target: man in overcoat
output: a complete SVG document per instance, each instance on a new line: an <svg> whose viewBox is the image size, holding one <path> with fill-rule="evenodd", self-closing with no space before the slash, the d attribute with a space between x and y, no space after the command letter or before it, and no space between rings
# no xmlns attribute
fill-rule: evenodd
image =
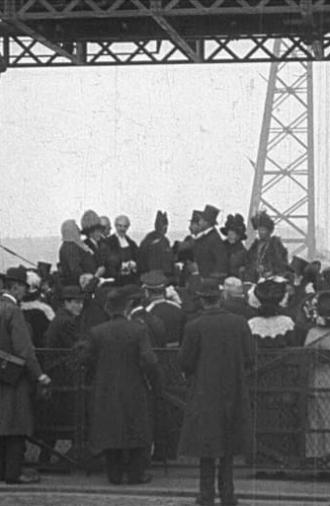
<svg viewBox="0 0 330 506"><path fill-rule="evenodd" d="M216 277L220 280L222 280L228 275L229 267L228 253L223 241L215 227L217 223L218 209L210 205L206 205L204 210L201 214L199 223L200 227L200 231L196 237L193 244L193 251L194 259L197 264L200 276L204 278L212 277Z"/></svg>
<svg viewBox="0 0 330 506"><path fill-rule="evenodd" d="M92 366L95 372L92 389L91 408L90 446L93 454L105 454L106 470L110 484L120 484L126 472L129 484L141 484L150 481L151 477L145 473L147 451L151 443L151 432L148 407L148 393L145 373L149 379L157 376L157 359L151 347L146 327L138 322L127 319L128 303L127 287L117 287L107 294L107 309L111 319L106 322L91 329L83 359ZM128 462L124 462L124 455L128 453Z"/></svg>
<svg viewBox="0 0 330 506"><path fill-rule="evenodd" d="M179 353L179 360L183 370L189 379L191 386L188 396L179 448L180 454L200 458L200 492L197 503L204 506L213 506L215 498L215 463L219 458L218 488L223 506L232 506L238 503L234 495L233 474L233 458L234 454L250 450L252 439L250 408L246 379L245 367L252 363L254 354L252 337L246 320L238 315L234 315L222 309L219 302L220 294L215 279L207 279L202 282L199 294L204 309L200 317L187 324L182 348Z"/></svg>
<svg viewBox="0 0 330 506"><path fill-rule="evenodd" d="M18 305L25 295L27 284L26 272L23 267L8 269L5 280L5 289L0 296L0 350L25 360L25 366L17 383L11 384L0 380L0 481L21 484L37 481L35 475L28 476L22 473L25 447L25 436L31 436L33 432L33 416L31 398L31 383L38 381L43 387L50 383L49 377L43 373L35 354L29 331L22 312Z"/></svg>

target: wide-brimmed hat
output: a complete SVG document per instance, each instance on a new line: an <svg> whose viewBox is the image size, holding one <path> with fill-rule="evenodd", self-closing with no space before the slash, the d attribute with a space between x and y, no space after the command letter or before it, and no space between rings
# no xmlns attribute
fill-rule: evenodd
<svg viewBox="0 0 330 506"><path fill-rule="evenodd" d="M215 207L210 205L206 205L204 209L201 214L201 218L205 219L204 220L212 225L218 224L217 223L217 218L219 214L220 210L219 209Z"/></svg>
<svg viewBox="0 0 330 506"><path fill-rule="evenodd" d="M218 280L214 278L205 278L201 280L200 285L196 291L195 293L199 296L202 297L216 297L216 296L220 297L220 293L219 284Z"/></svg>
<svg viewBox="0 0 330 506"><path fill-rule="evenodd" d="M271 232L273 232L275 225L275 223L273 219L268 215L266 211L259 211L251 218L251 222L254 230L256 230L261 227L265 227L267 229Z"/></svg>
<svg viewBox="0 0 330 506"><path fill-rule="evenodd" d="M78 285L67 285L69 286L64 286L62 290L62 300L69 300L73 299L78 300L82 300L86 297L84 293Z"/></svg>
<svg viewBox="0 0 330 506"><path fill-rule="evenodd" d="M141 276L141 281L144 288L151 289L158 289L163 288L165 287L167 283L167 279L165 275L160 271L154 270L146 273Z"/></svg>
<svg viewBox="0 0 330 506"><path fill-rule="evenodd" d="M192 215L189 221L192 223L199 223L200 218L201 218L203 211L199 210L193 210L192 213Z"/></svg>
<svg viewBox="0 0 330 506"><path fill-rule="evenodd" d="M254 294L260 303L262 305L269 304L278 305L283 299L286 293L287 285L287 281L284 277L278 276L274 276L266 279L261 279L257 284L254 289Z"/></svg>
<svg viewBox="0 0 330 506"><path fill-rule="evenodd" d="M245 240L247 238L246 233L246 225L245 225L243 216L238 213L234 215L230 214L228 215L224 226L220 230L223 235L227 236L229 231L230 230L235 231L239 236L241 240Z"/></svg>
<svg viewBox="0 0 330 506"><path fill-rule="evenodd" d="M85 234L94 230L98 229L103 230L103 226L102 226L100 218L95 211L91 210L87 210L83 215L81 219L81 234Z"/></svg>
<svg viewBox="0 0 330 506"><path fill-rule="evenodd" d="M28 288L29 286L27 280L27 273L26 269L22 266L18 266L20 267L15 267L9 268L6 272L5 279L9 281L15 281L21 284L26 286Z"/></svg>

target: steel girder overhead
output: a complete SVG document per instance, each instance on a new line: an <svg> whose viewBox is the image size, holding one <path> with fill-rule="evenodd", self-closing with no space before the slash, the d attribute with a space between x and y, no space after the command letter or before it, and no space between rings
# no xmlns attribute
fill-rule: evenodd
<svg viewBox="0 0 330 506"><path fill-rule="evenodd" d="M3 56L0 62L0 71L8 67L82 65L113 65L187 63L248 62L265 61L330 60L330 0L0 0L0 52ZM274 53L272 39L279 37L285 40L287 49L279 56Z"/></svg>

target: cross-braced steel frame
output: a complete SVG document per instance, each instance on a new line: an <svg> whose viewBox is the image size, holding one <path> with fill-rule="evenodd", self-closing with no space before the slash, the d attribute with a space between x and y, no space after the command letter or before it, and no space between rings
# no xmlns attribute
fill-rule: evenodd
<svg viewBox="0 0 330 506"><path fill-rule="evenodd" d="M330 60L330 0L0 0L0 52L2 56L0 68L31 66L160 64L245 62ZM286 50L279 55L274 54L272 38L285 38Z"/></svg>
<svg viewBox="0 0 330 506"><path fill-rule="evenodd" d="M294 79L289 81L287 71L288 63L273 62L271 66L257 159L255 166L255 175L250 206L249 219L258 209L265 209L275 219L275 223L287 231L285 240L293 254L305 253L312 259L315 253L314 151L313 136L313 75L311 62L300 62L294 67ZM278 40L275 44L274 50L277 54L286 49L285 42ZM283 193L290 194L290 204L286 198L280 199Z"/></svg>

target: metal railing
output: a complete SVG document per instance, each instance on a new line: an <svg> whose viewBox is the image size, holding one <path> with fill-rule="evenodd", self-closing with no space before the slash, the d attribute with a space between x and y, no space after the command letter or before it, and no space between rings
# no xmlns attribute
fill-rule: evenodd
<svg viewBox="0 0 330 506"><path fill-rule="evenodd" d="M300 348L288 348L277 350L260 350L257 355L255 369L249 373L248 378L253 418L255 441L254 466L279 469L303 469L313 466L327 467L328 463L330 469L330 352ZM36 400L35 407L36 433L35 440L47 446L49 441L64 440L72 440L72 450L69 457L63 454L63 459L76 466L84 466L88 452L88 404L90 392L91 379L79 364L74 351L57 349L41 349L36 351L43 368L52 378L52 390L50 400ZM177 361L177 349L156 349L165 380L165 387L163 399L155 404L153 416L157 428L154 432L157 446L163 450L163 460L175 460L177 456L177 445L183 418L187 385Z"/></svg>

